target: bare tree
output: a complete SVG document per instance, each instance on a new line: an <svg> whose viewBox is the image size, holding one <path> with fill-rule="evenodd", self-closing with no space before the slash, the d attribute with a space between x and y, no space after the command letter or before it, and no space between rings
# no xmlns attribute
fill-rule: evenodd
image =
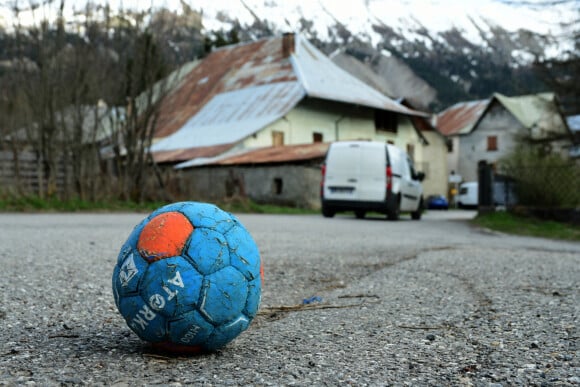
<svg viewBox="0 0 580 387"><path fill-rule="evenodd" d="M57 195L57 187L62 198L76 198L94 200L105 197L141 201L152 196L151 192L146 192L147 180L157 172L148 150L152 139L159 103L168 90L167 75L177 63L169 61L163 40L175 35L164 23L173 20L164 12L162 17L153 18L150 11L121 10L114 14L108 6L97 6L89 3L71 19L64 19L65 0L58 0L55 20L44 18L28 27L16 22L12 49L15 65L9 76L2 77L2 83L13 86L5 90L1 101L20 101L18 107L7 102L0 107L11 114L10 126L12 133L20 133L20 139L38 152L37 196ZM108 145L112 156L108 166L103 151L103 145ZM18 21L21 11L16 0L13 5L14 20ZM55 7L54 1L46 1L42 6ZM155 22L156 31L151 28L151 20ZM35 10L37 6L31 5L28 9Z"/></svg>
<svg viewBox="0 0 580 387"><path fill-rule="evenodd" d="M13 74L26 106L22 111L29 113L28 120L22 123L27 141L38 154L37 174L37 194L41 197L52 194L56 191L57 175L57 163L59 151L56 146L57 130L57 119L56 112L63 107L63 103L56 79L58 68L55 61L56 53L61 50L64 45L62 24L52 31L49 24L46 20L42 20L33 26L26 29L18 24L16 32L16 45L17 65ZM18 20L20 10L16 3L13 8L16 21ZM16 132L15 137L23 137ZM28 65L29 61L33 62L32 66Z"/></svg>
<svg viewBox="0 0 580 387"><path fill-rule="evenodd" d="M159 102L166 92L166 84L163 80L169 71L164 58L160 51L160 45L147 25L141 24L145 14L139 13L133 13L125 17L132 17L134 23L126 23L116 28L113 43L115 51L120 54L115 71L120 75L116 80L116 86L112 91L112 105L125 106L124 119L118 122L118 129L113 133L112 140L119 192L121 198L126 200L143 201L147 196L145 179L154 173L154 168L149 151L153 136Z"/></svg>

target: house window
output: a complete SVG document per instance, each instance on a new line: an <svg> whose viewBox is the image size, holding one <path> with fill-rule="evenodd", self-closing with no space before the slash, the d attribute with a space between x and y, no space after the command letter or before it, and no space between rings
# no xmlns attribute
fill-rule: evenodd
<svg viewBox="0 0 580 387"><path fill-rule="evenodd" d="M376 131L381 132L386 132L397 133L398 119L397 114L393 112L379 110L375 110L375 127Z"/></svg>
<svg viewBox="0 0 580 387"><path fill-rule="evenodd" d="M274 178L272 184L272 193L276 195L278 195L282 194L283 186L283 182L282 178Z"/></svg>
<svg viewBox="0 0 580 387"><path fill-rule="evenodd" d="M319 143L323 142L323 134L318 132L314 132L313 135L313 143Z"/></svg>
<svg viewBox="0 0 580 387"><path fill-rule="evenodd" d="M284 145L284 132L278 131L272 131L272 145L275 146L280 146Z"/></svg>
<svg viewBox="0 0 580 387"><path fill-rule="evenodd" d="M498 136L488 136L487 139L487 151L496 151L498 150L497 137Z"/></svg>
<svg viewBox="0 0 580 387"><path fill-rule="evenodd" d="M454 150L453 144L453 140L448 138L445 142L447 147L447 152L449 153L453 153L453 148Z"/></svg>

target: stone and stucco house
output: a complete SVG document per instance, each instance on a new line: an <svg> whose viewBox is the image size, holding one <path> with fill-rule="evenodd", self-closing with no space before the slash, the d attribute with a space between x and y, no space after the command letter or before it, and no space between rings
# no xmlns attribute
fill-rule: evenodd
<svg viewBox="0 0 580 387"><path fill-rule="evenodd" d="M331 141L362 139L390 142L408 151L415 162L418 170L426 172L426 194L446 192L446 177L445 141L429 123L430 115L413 109L384 95L341 69L300 35L286 34L282 36L217 49L201 61L188 65L176 85L162 102L156 128L156 139L151 149L156 163L174 168L179 173L179 190L192 200L218 200L236 193L244 194L257 201L289 204L305 207L318 207L320 176L319 166Z"/></svg>
<svg viewBox="0 0 580 387"><path fill-rule="evenodd" d="M449 171L461 176L463 181L477 181L477 167L480 160L495 166L512 151L522 138L541 143L552 151L567 154L571 143L570 132L560 111L555 94L547 93L510 97L496 93L489 99L457 103L435 116L432 124L449 139L448 164Z"/></svg>

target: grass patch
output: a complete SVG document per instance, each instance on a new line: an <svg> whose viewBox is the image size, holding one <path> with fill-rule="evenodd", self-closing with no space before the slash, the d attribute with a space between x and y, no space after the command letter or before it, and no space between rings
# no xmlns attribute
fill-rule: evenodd
<svg viewBox="0 0 580 387"><path fill-rule="evenodd" d="M0 211L9 212L71 212L94 211L115 211L148 212L164 204L162 203L139 203L128 201L89 201L77 199L63 200L55 198L41 198L34 196L9 196L5 197L0 197Z"/></svg>
<svg viewBox="0 0 580 387"><path fill-rule="evenodd" d="M86 201L77 199L63 200L52 198L43 199L33 196L19 196L21 197L10 196L0 197L0 211L5 212L113 212L151 212L160 207L170 203L160 202L153 202L139 203L128 201ZM319 211L283 206L279 206L263 204L259 204L247 198L235 198L218 203L214 203L223 210L234 213L287 214L310 214L319 213Z"/></svg>
<svg viewBox="0 0 580 387"><path fill-rule="evenodd" d="M247 198L232 198L215 204L225 211L233 213L246 213L269 214L320 214L319 210L306 209L288 206L283 206L267 204L259 204Z"/></svg>
<svg viewBox="0 0 580 387"><path fill-rule="evenodd" d="M515 215L507 212L496 212L488 214L479 215L472 221L475 225L493 230L511 234L566 240L575 241L580 241L580 227L568 224L552 221L545 221L534 218Z"/></svg>

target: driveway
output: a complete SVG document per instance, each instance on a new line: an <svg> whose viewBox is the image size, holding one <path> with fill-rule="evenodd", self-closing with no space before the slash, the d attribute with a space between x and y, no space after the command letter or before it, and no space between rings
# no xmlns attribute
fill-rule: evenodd
<svg viewBox="0 0 580 387"><path fill-rule="evenodd" d="M239 215L260 247L266 274L260 313L246 332L217 353L193 357L171 357L153 352L129 330L114 307L110 279L118 250L142 214L0 214L0 259L2 263L0 318L0 384L181 385L496 385L580 385L578 347L580 304L580 244L506 235L472 227L466 220L475 214L465 211L429 211L420 222L404 218L394 223L379 217L361 220L346 215L328 219L321 216ZM307 305L304 300L320 300Z"/></svg>

